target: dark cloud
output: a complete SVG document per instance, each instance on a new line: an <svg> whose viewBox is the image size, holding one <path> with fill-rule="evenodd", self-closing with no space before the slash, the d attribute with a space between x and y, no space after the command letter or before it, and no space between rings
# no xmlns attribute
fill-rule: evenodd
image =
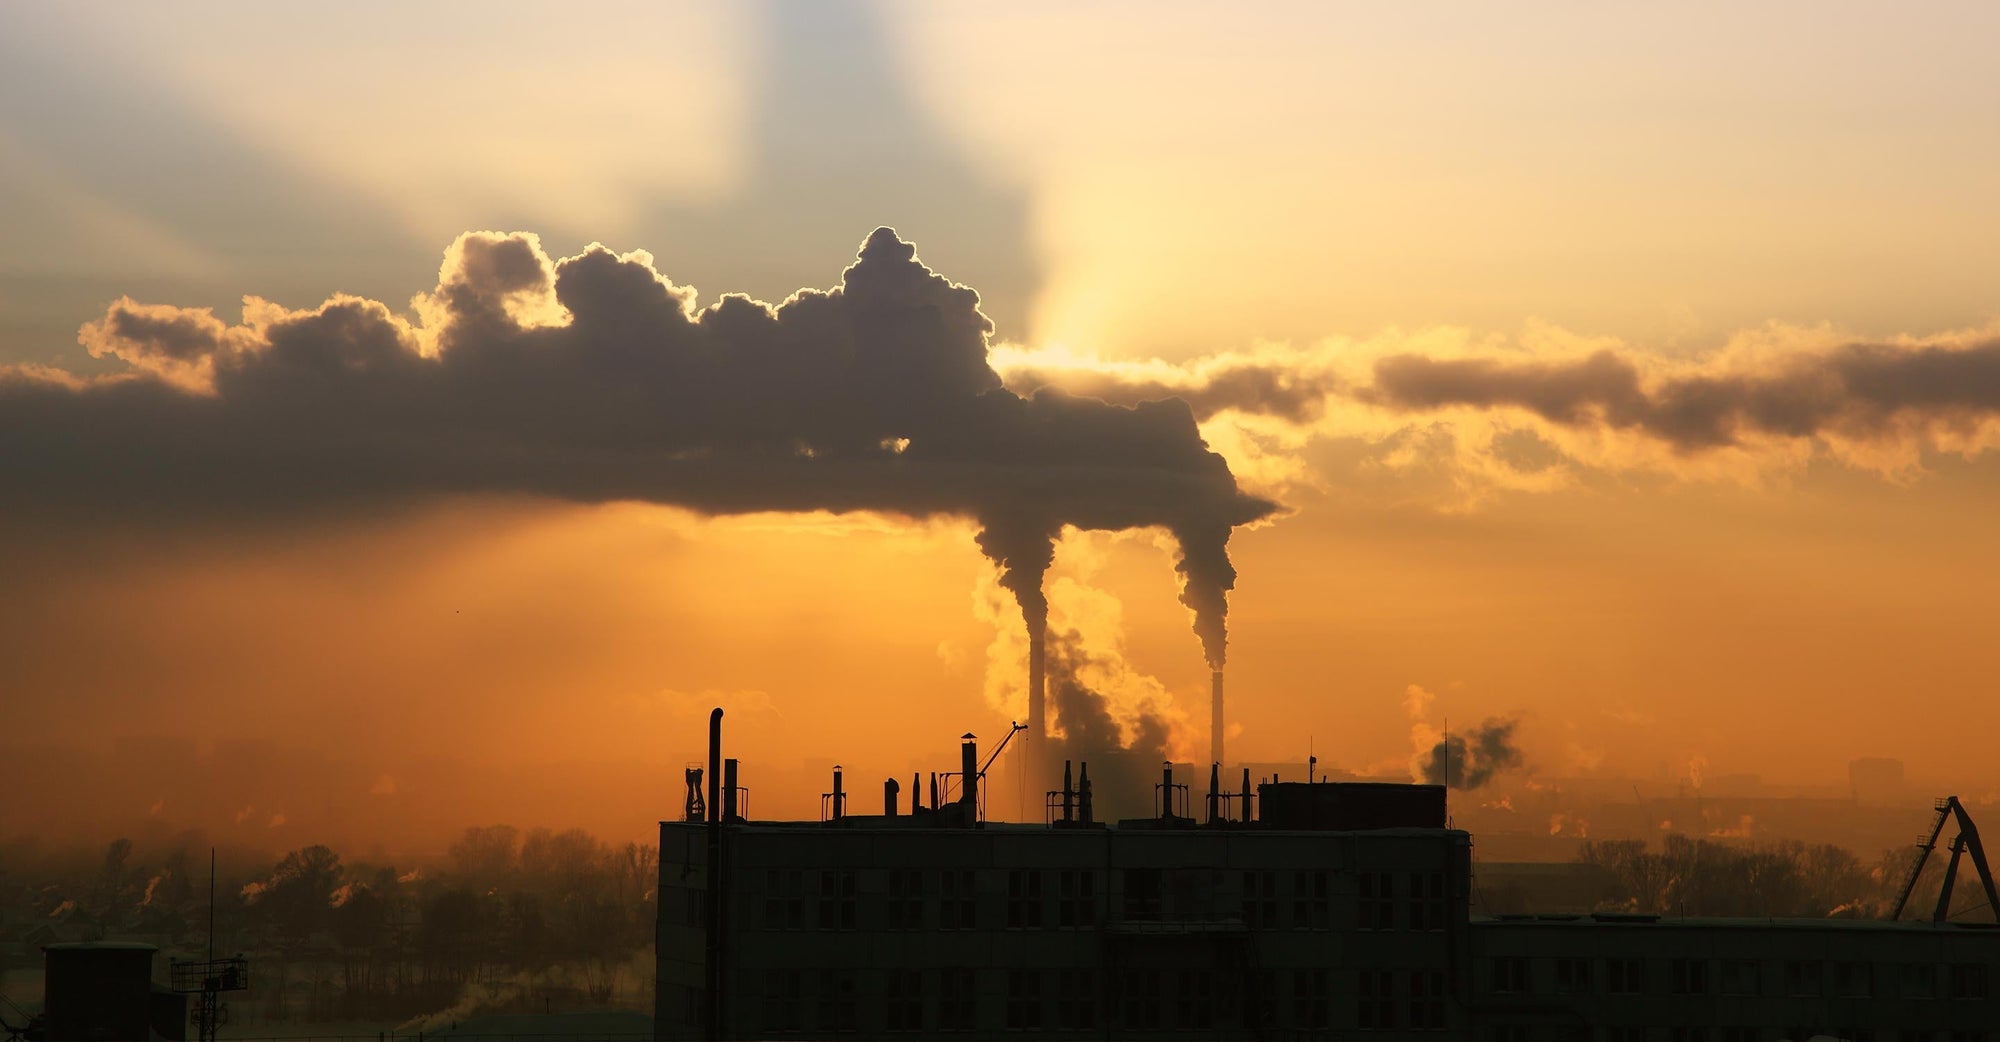
<svg viewBox="0 0 2000 1042"><path fill-rule="evenodd" d="M2000 414L2000 339L1957 344L1902 345L1858 342L1825 351L1802 352L1762 368L1671 376L1649 381L1635 362L1607 349L1578 360L1511 362L1475 358L1442 360L1407 354L1384 358L1375 365L1373 385L1357 393L1362 400L1394 409L1415 410L1454 406L1523 408L1561 426L1634 430L1690 452L1736 444L1746 435L1875 439L1917 429L1967 427Z"/></svg>
<svg viewBox="0 0 2000 1042"><path fill-rule="evenodd" d="M1513 743L1513 734L1518 721L1487 719L1469 734L1449 734L1440 739L1423 759L1421 780L1428 784L1441 784L1460 789L1474 789L1486 784L1498 772L1520 766L1523 761L1522 753Z"/></svg>
<svg viewBox="0 0 2000 1042"><path fill-rule="evenodd" d="M83 334L99 353L201 367L211 384L204 394L145 370L90 382L0 369L0 507L15 513L75 511L100 522L142 525L159 516L316 512L437 494L513 493L587 501L644 500L715 513L822 510L968 516L983 525L980 547L999 564L1031 623L1047 614L1039 586L1060 529L1167 528L1181 543L1185 593L1210 660L1220 664L1226 592L1234 582L1225 547L1232 527L1268 514L1273 505L1240 492L1223 458L1206 449L1187 404L1173 399L1120 406L1047 388L1025 397L1005 389L987 361L988 323L974 291L931 272L890 229L877 230L834 290L798 292L776 308L736 295L697 309L694 291L668 283L642 258L595 248L551 266L532 237L478 232L454 244L436 289L418 302L427 323L414 327L377 302L342 296L306 313L256 305L247 325L227 328L204 313L120 303Z"/></svg>
<svg viewBox="0 0 2000 1042"><path fill-rule="evenodd" d="M1120 405L1174 398L1185 401L1200 421L1225 411L1275 416L1297 423L1308 423L1320 417L1328 396L1339 388L1331 377L1302 370L1291 360L1266 361L1241 359L1204 367L1198 375L1185 380L1167 380L1134 375L1113 370L1021 367L1009 369L1005 374L1009 387L1024 393L1051 386Z"/></svg>

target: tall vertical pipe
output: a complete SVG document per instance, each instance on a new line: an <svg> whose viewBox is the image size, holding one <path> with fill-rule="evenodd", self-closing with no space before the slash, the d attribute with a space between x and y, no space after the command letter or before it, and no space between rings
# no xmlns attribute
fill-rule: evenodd
<svg viewBox="0 0 2000 1042"><path fill-rule="evenodd" d="M922 809L921 772L913 772L911 804L911 811L913 815Z"/></svg>
<svg viewBox="0 0 2000 1042"><path fill-rule="evenodd" d="M1080 823L1087 825L1092 824L1094 820L1092 790L1087 761L1080 763L1078 786L1078 808Z"/></svg>
<svg viewBox="0 0 2000 1042"><path fill-rule="evenodd" d="M831 802L831 816L835 821L844 817L844 804L843 771L837 764L833 771Z"/></svg>
<svg viewBox="0 0 2000 1042"><path fill-rule="evenodd" d="M1066 760L1064 770L1061 801L1061 820L1065 823L1070 823L1074 821L1075 813L1075 794L1073 785L1071 761Z"/></svg>
<svg viewBox="0 0 2000 1042"><path fill-rule="evenodd" d="M1242 769L1242 796L1241 819L1246 825L1253 820L1252 807L1252 794L1250 770L1247 766Z"/></svg>
<svg viewBox="0 0 2000 1042"><path fill-rule="evenodd" d="M1211 761L1219 765L1225 762L1224 742L1226 731L1226 725L1224 709L1224 684L1223 671L1215 668L1212 672L1211 725Z"/></svg>
<svg viewBox="0 0 2000 1042"><path fill-rule="evenodd" d="M899 783L893 777L886 780L884 786L884 816L890 818L896 817L898 813L898 807Z"/></svg>
<svg viewBox="0 0 2000 1042"><path fill-rule="evenodd" d="M1211 825L1220 819L1219 808L1220 800L1219 763L1212 763L1207 799L1207 820Z"/></svg>
<svg viewBox="0 0 2000 1042"><path fill-rule="evenodd" d="M1029 628L1029 695L1027 743L1028 754L1023 769L1028 776L1038 780L1045 776L1043 772L1046 743L1045 687L1046 625Z"/></svg>
<svg viewBox="0 0 2000 1042"><path fill-rule="evenodd" d="M962 779L961 802L966 814L966 821L969 826L978 822L978 763L976 742L972 733L967 733L962 744Z"/></svg>
<svg viewBox="0 0 2000 1042"><path fill-rule="evenodd" d="M728 822L738 820L741 812L738 803L738 760L734 758L724 759L724 773L722 795L723 821Z"/></svg>
<svg viewBox="0 0 2000 1042"><path fill-rule="evenodd" d="M705 929L706 939L706 1004L705 1028L708 1039L717 1042L724 1038L723 1021L725 1007L723 993L724 970L722 838L721 788L723 767L721 752L721 735L724 710L716 706L711 713L709 730L707 852L707 901Z"/></svg>

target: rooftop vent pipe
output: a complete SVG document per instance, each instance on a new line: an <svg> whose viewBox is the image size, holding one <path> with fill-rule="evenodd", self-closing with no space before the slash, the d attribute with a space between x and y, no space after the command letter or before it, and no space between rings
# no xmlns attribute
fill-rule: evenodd
<svg viewBox="0 0 2000 1042"><path fill-rule="evenodd" d="M962 785L961 802L965 809L968 824L976 823L978 819L978 766L976 736L969 732L963 736L961 751L962 755Z"/></svg>

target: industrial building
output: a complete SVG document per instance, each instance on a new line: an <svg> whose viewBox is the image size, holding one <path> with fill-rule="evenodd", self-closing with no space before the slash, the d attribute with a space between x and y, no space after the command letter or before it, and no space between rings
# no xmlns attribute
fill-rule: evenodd
<svg viewBox="0 0 2000 1042"><path fill-rule="evenodd" d="M655 1033L660 1039L918 1036L1025 1039L1407 1039L1770 1042L1824 1035L1864 1042L1994 1042L2000 931L1991 923L1679 919L1628 915L1470 916L1470 834L1448 827L1442 786L1310 781L1251 783L1248 770L1230 792L1212 768L1203 792L1163 771L1151 817L1098 822L1087 770L1066 766L1042 824L988 823L981 812L982 769L970 735L961 750L961 770L915 783L906 806L898 781L886 782L872 813L856 813L837 773L818 822L757 822L741 817L735 763L721 758L717 718L708 772L691 771L686 819L661 823Z"/></svg>

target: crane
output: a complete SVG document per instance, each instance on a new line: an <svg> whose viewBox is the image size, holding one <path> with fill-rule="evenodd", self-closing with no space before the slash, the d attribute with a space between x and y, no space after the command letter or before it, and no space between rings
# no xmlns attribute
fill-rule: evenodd
<svg viewBox="0 0 2000 1042"><path fill-rule="evenodd" d="M1933 825L1918 846L1918 855L1903 883L1889 917L1893 921L1900 918L1914 890L1920 875L1935 846L1947 819L1955 817L1960 831L1950 844L1950 854L1932 922L1945 922L1961 856L1968 853L1984 888L1990 910L2000 919L2000 894L1984 853L1976 827L1957 796L1949 796L1935 801Z"/></svg>

